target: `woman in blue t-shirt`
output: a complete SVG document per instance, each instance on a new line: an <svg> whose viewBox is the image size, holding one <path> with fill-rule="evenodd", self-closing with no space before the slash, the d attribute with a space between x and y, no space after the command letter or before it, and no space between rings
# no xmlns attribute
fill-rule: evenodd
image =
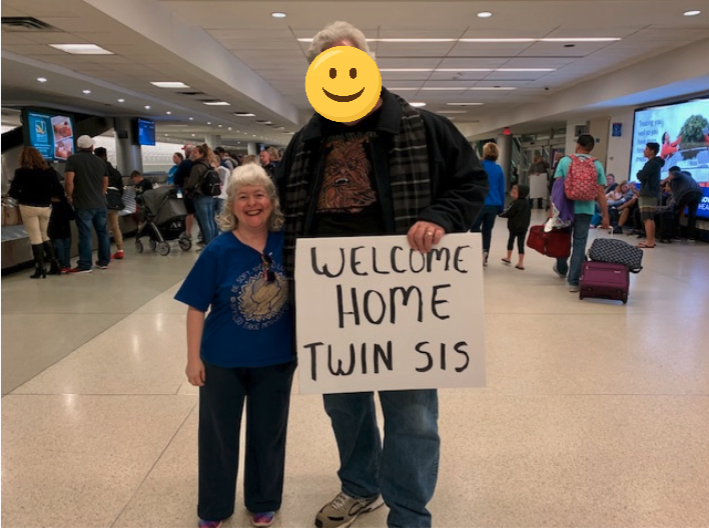
<svg viewBox="0 0 709 528"><path fill-rule="evenodd" d="M483 167L488 174L489 190L485 200L484 205L473 225L471 231L476 232L482 232L483 246L483 265L487 266L491 243L492 233L497 215L505 209L505 186L504 175L502 169L496 162L500 154L499 147L494 143L489 142L483 146Z"/></svg>
<svg viewBox="0 0 709 528"><path fill-rule="evenodd" d="M246 442L244 498L253 526L269 526L281 505L284 473L286 434L291 385L295 364L293 341L293 310L289 303L288 284L282 267L283 217L279 209L275 186L262 168L256 165L246 165L235 170L229 185L225 206L218 219L224 232L205 248L175 297L189 306L187 316L187 340L188 358L186 372L190 384L200 387L199 410L199 490L198 511L200 528L215 528L233 514L239 451L239 437L242 409L246 399Z"/></svg>

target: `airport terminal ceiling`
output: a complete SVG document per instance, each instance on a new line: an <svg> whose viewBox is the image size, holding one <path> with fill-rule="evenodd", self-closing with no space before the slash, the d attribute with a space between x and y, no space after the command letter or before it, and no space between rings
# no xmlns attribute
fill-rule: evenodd
<svg viewBox="0 0 709 528"><path fill-rule="evenodd" d="M699 0L655 1L608 0L590 3L578 0L552 1L521 0L488 2L448 1L335 2L303 1L68 0L59 4L44 0L2 0L2 103L9 106L38 105L105 116L140 116L156 120L159 139L185 141L216 134L225 142L252 141L284 145L312 113L303 86L308 64L304 56L313 35L330 21L347 20L362 29L377 60L385 86L412 102L425 103L425 108L445 115L467 131L475 131L475 124L532 105L545 105L603 75L611 79L614 72L709 39L709 9L687 17L707 3ZM66 44L90 45L80 54L66 52ZM161 87L151 83L177 83Z"/></svg>

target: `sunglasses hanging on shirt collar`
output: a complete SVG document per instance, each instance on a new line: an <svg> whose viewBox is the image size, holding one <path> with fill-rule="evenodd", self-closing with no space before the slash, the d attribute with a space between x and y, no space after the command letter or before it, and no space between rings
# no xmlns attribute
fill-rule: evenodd
<svg viewBox="0 0 709 528"><path fill-rule="evenodd" d="M260 255L262 263L264 276L264 280L267 282L275 282L275 273L272 269L273 260L270 254L262 253Z"/></svg>

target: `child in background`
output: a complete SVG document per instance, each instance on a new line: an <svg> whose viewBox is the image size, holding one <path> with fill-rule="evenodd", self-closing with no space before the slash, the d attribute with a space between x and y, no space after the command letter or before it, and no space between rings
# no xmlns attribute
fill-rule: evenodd
<svg viewBox="0 0 709 528"><path fill-rule="evenodd" d="M73 207L68 202L65 195L53 200L50 219L48 224L47 233L54 247L60 267L60 271L64 273L71 268L71 223L75 218L75 213Z"/></svg>
<svg viewBox="0 0 709 528"><path fill-rule="evenodd" d="M504 218L508 218L508 225L509 235L506 258L502 258L502 262L507 265L511 264L512 253L515 239L517 240L519 257L518 264L514 267L520 270L524 270L525 238L531 222L531 210L529 202L526 197L529 195L529 187L520 185L514 185L509 193L513 201L507 209L498 216Z"/></svg>

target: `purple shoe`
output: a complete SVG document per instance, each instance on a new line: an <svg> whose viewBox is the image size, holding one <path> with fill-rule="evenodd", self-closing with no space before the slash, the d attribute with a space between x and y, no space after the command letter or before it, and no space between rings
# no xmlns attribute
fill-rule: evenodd
<svg viewBox="0 0 709 528"><path fill-rule="evenodd" d="M214 521L204 520L200 519L198 523L198 528L220 528L222 525L222 521Z"/></svg>
<svg viewBox="0 0 709 528"><path fill-rule="evenodd" d="M275 512L269 511L270 512L255 513L251 514L250 519L251 524L255 527L266 527L270 526L274 521L275 516Z"/></svg>

